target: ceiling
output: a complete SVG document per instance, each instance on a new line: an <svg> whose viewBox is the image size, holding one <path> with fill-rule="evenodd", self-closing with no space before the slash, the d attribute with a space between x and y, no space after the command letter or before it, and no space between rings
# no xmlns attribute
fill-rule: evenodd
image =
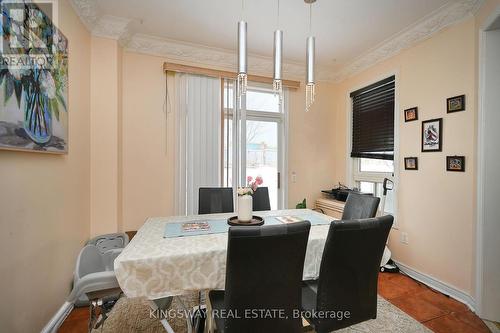
<svg viewBox="0 0 500 333"><path fill-rule="evenodd" d="M278 27L277 10L278 0L244 0L244 11L240 0L94 0L95 16L109 16L129 19L127 26L129 34L140 34L227 50L235 52L237 39L236 34L237 21L243 17L248 23L248 47L250 54L267 57L271 57L273 53L273 31ZM362 55L367 53L401 33L424 21L437 12L460 3L476 3L482 0L318 0L312 6L312 35L316 36L317 65L332 71L339 71ZM309 33L309 6L302 0L280 0L279 26L284 32L284 61L297 64L305 62L305 40ZM89 0L72 0L73 3L84 2Z"/></svg>

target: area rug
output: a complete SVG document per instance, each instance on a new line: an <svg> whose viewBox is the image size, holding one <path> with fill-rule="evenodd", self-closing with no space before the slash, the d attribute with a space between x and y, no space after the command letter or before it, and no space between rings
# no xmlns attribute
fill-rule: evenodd
<svg viewBox="0 0 500 333"><path fill-rule="evenodd" d="M133 299L122 297L116 304L109 314L109 316L102 327L92 332L95 333L113 333L117 332L124 333L140 332L149 333L164 333L165 330L158 319L151 316L149 304L147 300L137 298ZM369 333L392 333L396 332L403 333L427 333L431 331L414 319L387 301L378 296L378 308L377 319L364 322L335 332L350 333L358 332ZM176 333L182 333L187 332L185 320L181 318L173 318L168 321ZM195 306L197 298L194 293L193 295L183 296L182 301L187 306ZM170 310L177 312L181 307L179 301L174 298Z"/></svg>

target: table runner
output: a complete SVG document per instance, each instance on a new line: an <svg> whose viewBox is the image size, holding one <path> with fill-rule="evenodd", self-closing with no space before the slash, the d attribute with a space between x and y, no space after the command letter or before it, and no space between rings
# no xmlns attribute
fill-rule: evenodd
<svg viewBox="0 0 500 333"><path fill-rule="evenodd" d="M197 216L148 218L145 223L115 261L114 266L116 276L121 288L127 297L144 297L151 299L184 294L189 291L224 288L227 242L227 233L209 234L190 237L163 238L166 224L211 219L227 219L235 213ZM305 210L289 210L258 212L257 214L265 218L284 215L297 216L310 216L311 222L317 224L311 227L307 248L304 269L304 279L310 279L317 278L324 245L329 228L328 224L318 225L319 222L327 223L334 218L307 209Z"/></svg>
<svg viewBox="0 0 500 333"><path fill-rule="evenodd" d="M230 227L227 222L227 219L203 219L199 216L196 216L193 220L187 221L166 223L165 229L163 234L164 238L185 237L203 235L222 233L226 233ZM303 221L307 220L313 225L330 224L331 218L324 216L318 216L314 214L304 214L302 211L300 214L292 215L287 215L289 216L296 217ZM187 231L183 230L183 226L188 223L200 223L205 222L209 225L209 229L203 230L195 230ZM272 225L280 224L284 223L276 218L284 215L278 216L266 216L265 221L265 225Z"/></svg>

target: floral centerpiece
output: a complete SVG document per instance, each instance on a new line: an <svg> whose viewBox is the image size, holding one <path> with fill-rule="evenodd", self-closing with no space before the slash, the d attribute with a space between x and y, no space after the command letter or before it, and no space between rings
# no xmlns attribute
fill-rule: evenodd
<svg viewBox="0 0 500 333"><path fill-rule="evenodd" d="M253 212L252 210L253 202L252 196L257 189L263 182L263 177L257 176L254 180L252 176L247 176L247 183L246 187L242 187L237 189L238 197L238 220L244 222L252 220Z"/></svg>

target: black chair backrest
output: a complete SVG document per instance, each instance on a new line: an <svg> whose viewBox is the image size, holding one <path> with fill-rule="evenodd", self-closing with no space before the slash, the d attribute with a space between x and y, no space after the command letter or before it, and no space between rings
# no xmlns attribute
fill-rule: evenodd
<svg viewBox="0 0 500 333"><path fill-rule="evenodd" d="M199 195L198 214L202 214L225 213L234 212L233 199L233 188L210 188L200 187L199 190Z"/></svg>
<svg viewBox="0 0 500 333"><path fill-rule="evenodd" d="M229 231L226 270L225 293L225 309L230 310L242 317L230 316L225 320L225 332L302 332L302 322L300 316L295 315L300 308L301 298L301 287L305 254L310 227L310 221L288 224L257 227L231 227ZM260 315L255 318L248 317L243 314L248 309L266 310L279 309L289 318L280 318L279 314L270 318Z"/></svg>
<svg viewBox="0 0 500 333"><path fill-rule="evenodd" d="M375 217L377 212L378 207L380 200L380 198L369 195L359 194L350 192L343 210L342 220L360 219L369 218Z"/></svg>
<svg viewBox="0 0 500 333"><path fill-rule="evenodd" d="M270 203L268 188L269 187L260 187L254 192L253 197L253 211L264 211L271 210Z"/></svg>
<svg viewBox="0 0 500 333"><path fill-rule="evenodd" d="M331 223L324 249L320 269L318 284L316 310L321 311L349 311L349 319L345 315L343 320L333 319L323 319L320 324L321 331L330 331L346 327L376 317L377 305L377 280L382 256L393 221L393 216L388 215L381 217L357 220L335 221Z"/></svg>

